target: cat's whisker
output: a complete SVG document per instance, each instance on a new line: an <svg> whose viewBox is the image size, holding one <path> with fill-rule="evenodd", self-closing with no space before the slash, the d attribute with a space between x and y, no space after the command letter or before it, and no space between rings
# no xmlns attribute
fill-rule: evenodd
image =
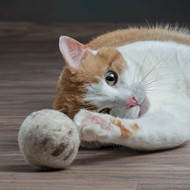
<svg viewBox="0 0 190 190"><path fill-rule="evenodd" d="M148 72L143 78L140 82L141 83L143 83L147 78L154 70L158 69L157 66L159 66L164 63L166 63L163 61L167 59L171 56L170 55L166 57L161 60L151 68Z"/></svg>
<svg viewBox="0 0 190 190"><path fill-rule="evenodd" d="M163 84L158 83L162 80L172 79L171 78L170 76L174 76L174 74L169 74L171 75L164 75L163 77L156 80L153 80L145 83L144 86L146 92L150 91L150 90L154 91L153 90L155 91L156 90L158 91L159 89L162 93L163 90L160 90L160 88L161 87L163 87ZM164 90L168 89L169 90L168 86L169 87L170 85L174 85L177 83L170 81L169 83L167 80L167 88L165 89Z"/></svg>
<svg viewBox="0 0 190 190"><path fill-rule="evenodd" d="M163 85L151 85L145 88L145 90L147 92L148 90L154 90L157 89L157 90L160 90L161 92L163 92L163 88L162 87L163 87ZM164 91L167 91L167 89L169 90L168 85L167 88L164 89ZM174 85L174 83L173 84L171 83L170 85ZM161 88L162 88L162 89Z"/></svg>
<svg viewBox="0 0 190 190"><path fill-rule="evenodd" d="M155 80L150 81L147 83L145 83L144 87L148 87L150 84L159 82L163 80L170 79L172 79L170 77L167 77L163 78Z"/></svg>
<svg viewBox="0 0 190 190"><path fill-rule="evenodd" d="M171 79L172 77L170 76L174 76L173 77L177 75L178 74L173 73L175 74L169 74L161 76L159 79L156 79L145 83L144 86L145 87L146 87L153 83L159 82L166 79ZM169 84L168 82L167 84ZM173 84L175 84L174 82Z"/></svg>
<svg viewBox="0 0 190 190"><path fill-rule="evenodd" d="M160 87L163 87L162 85L155 85L155 86L151 86L145 89L146 92L150 90L160 90L161 92L163 92L163 89L160 88ZM167 91L167 89L164 89L165 91ZM169 90L169 89L168 89Z"/></svg>
<svg viewBox="0 0 190 190"><path fill-rule="evenodd" d="M153 42L153 44L149 49L146 54L142 62L139 73L137 79L136 83L138 83L140 75L142 71L142 69L146 59L148 56L151 50L154 46L156 44L156 40L154 44Z"/></svg>
<svg viewBox="0 0 190 190"><path fill-rule="evenodd" d="M145 89L146 92L155 91L161 91L159 92L163 93L163 89L160 89L163 87L163 85L151 85L146 88ZM165 88L164 91L170 91L170 89L169 88ZM175 83L171 83L170 85L175 85ZM160 88L160 87L161 87L161 88Z"/></svg>

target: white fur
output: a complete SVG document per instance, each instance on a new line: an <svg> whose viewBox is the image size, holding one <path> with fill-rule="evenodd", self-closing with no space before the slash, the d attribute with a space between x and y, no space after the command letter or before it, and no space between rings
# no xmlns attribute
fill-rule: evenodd
<svg viewBox="0 0 190 190"><path fill-rule="evenodd" d="M112 108L111 115L119 117L122 123L126 126L130 123L139 125L140 130L127 139L119 136L113 140L114 139L104 138L99 139L96 133L99 124L88 126L88 132L83 135L84 140L89 140L88 133L94 134L96 138L90 140L98 140L104 143L113 143L125 145L133 148L153 150L174 147L190 140L190 57L190 46L179 44L172 42L146 41L148 42L138 42L120 47L116 48L121 52L129 67L124 72L120 74L116 87L108 86L103 77L98 84L93 84L87 87L88 91L86 95L85 100L89 101L97 106L100 110L106 107ZM126 110L125 104L127 97L132 94L140 104L144 101L145 108L143 111L144 115L139 118L140 107L138 106ZM85 113L79 113L75 120L79 128L82 129L87 125L80 119L85 117ZM98 113L98 117L105 118L106 123L110 121L110 115L106 116ZM148 105L148 111L145 109ZM117 126L110 125L114 128Z"/></svg>

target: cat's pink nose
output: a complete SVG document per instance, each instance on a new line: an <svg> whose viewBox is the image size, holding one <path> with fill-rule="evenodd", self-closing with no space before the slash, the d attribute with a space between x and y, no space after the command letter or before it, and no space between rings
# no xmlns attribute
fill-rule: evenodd
<svg viewBox="0 0 190 190"><path fill-rule="evenodd" d="M134 96L130 96L128 100L127 107L127 108L131 108L137 106L138 104L138 103Z"/></svg>

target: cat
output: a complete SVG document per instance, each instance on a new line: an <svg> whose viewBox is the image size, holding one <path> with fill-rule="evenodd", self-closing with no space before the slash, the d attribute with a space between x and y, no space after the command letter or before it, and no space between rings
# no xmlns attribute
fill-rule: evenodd
<svg viewBox="0 0 190 190"><path fill-rule="evenodd" d="M65 36L60 37L59 46L66 63L57 85L57 90L53 105L54 109L59 110L66 114L73 119L77 126L83 146L92 147L99 147L105 144L114 144L123 145L131 148L143 150L154 150L172 148L181 145L190 139L190 40L190 36L187 31L177 30L166 28L156 27L154 28L132 28L114 31L100 36L85 45L69 37Z"/></svg>

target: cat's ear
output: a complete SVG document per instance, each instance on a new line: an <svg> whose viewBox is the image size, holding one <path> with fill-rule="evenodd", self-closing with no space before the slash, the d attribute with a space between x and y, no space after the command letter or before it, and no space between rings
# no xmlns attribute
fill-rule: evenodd
<svg viewBox="0 0 190 190"><path fill-rule="evenodd" d="M89 55L93 55L93 51L86 46L87 45L82 44L75 40L69 37L65 36L61 36L59 40L59 47L62 54L66 62L66 63L70 70L73 74L77 72L80 66L82 60L86 58Z"/></svg>

